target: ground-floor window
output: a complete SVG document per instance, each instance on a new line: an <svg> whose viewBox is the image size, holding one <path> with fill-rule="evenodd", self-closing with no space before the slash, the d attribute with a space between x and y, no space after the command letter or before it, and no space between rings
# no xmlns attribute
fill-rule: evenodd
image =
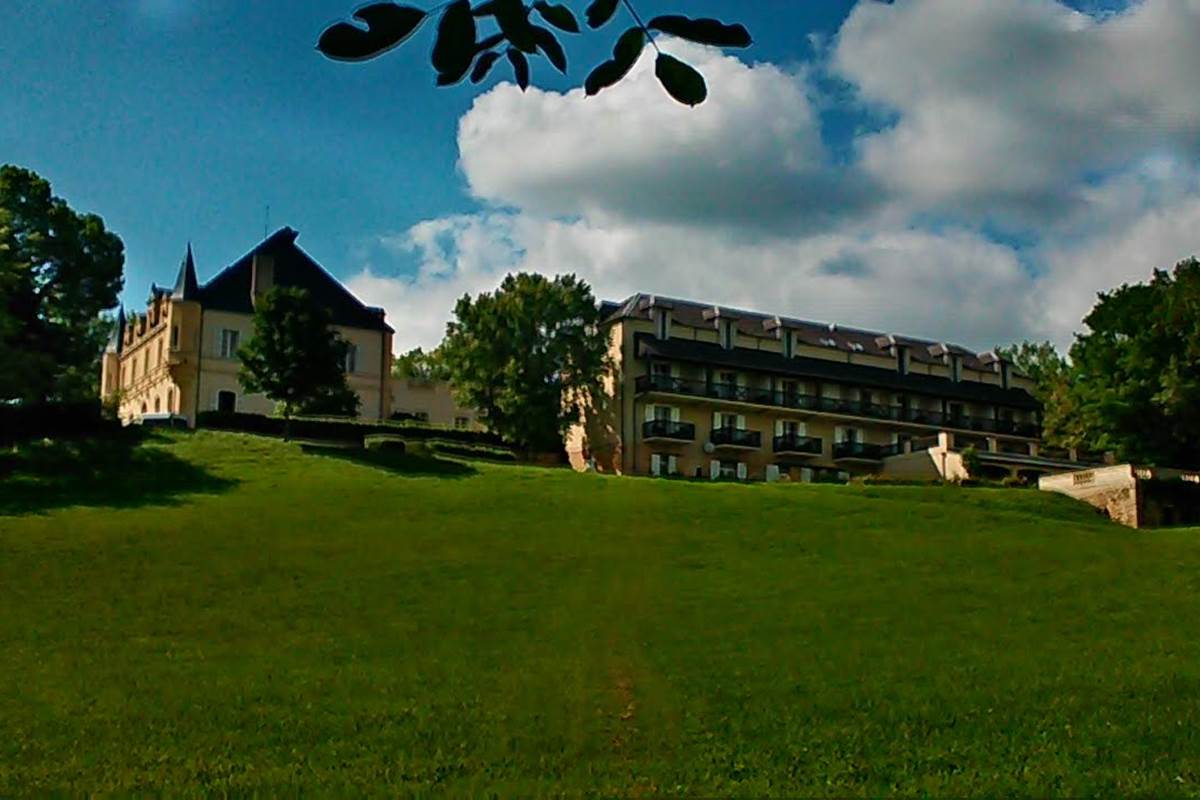
<svg viewBox="0 0 1200 800"><path fill-rule="evenodd" d="M224 413L232 413L236 411L236 404L237 398L236 393L226 390L222 390L217 393L217 411Z"/></svg>
<svg viewBox="0 0 1200 800"><path fill-rule="evenodd" d="M469 427L470 421L468 417L460 417L455 418L454 424L456 429L465 429Z"/></svg>
<svg viewBox="0 0 1200 800"><path fill-rule="evenodd" d="M651 455L651 475L661 477L678 475L678 457L672 454L660 453L655 453Z"/></svg>
<svg viewBox="0 0 1200 800"><path fill-rule="evenodd" d="M710 477L714 480L746 480L748 477L748 466L745 462L727 461L717 461L713 460L710 466Z"/></svg>

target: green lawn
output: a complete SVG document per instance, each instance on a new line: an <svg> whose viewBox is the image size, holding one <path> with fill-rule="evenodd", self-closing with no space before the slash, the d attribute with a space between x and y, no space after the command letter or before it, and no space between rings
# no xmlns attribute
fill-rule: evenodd
<svg viewBox="0 0 1200 800"><path fill-rule="evenodd" d="M108 442L72 455L93 465L82 477L52 451L0 460L0 795L98 791L379 793L820 796L879 795L1200 794L1200 531L1130 532L1065 499L1021 490L712 485L608 478L509 466L311 451L271 440L227 434L172 435L135 446Z"/></svg>

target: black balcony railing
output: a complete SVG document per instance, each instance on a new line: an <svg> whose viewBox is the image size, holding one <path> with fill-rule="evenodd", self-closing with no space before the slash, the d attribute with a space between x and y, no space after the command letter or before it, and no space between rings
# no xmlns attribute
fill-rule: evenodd
<svg viewBox="0 0 1200 800"><path fill-rule="evenodd" d="M837 414L890 421L905 422L937 428L944 428L1034 438L1040 437L1040 428L1037 424L955 414L945 414L940 411L810 395L723 383L711 383L662 375L645 375L637 378L635 386L637 393L658 392L772 406L797 410Z"/></svg>
<svg viewBox="0 0 1200 800"><path fill-rule="evenodd" d="M643 423L643 439L664 439L680 441L694 441L696 437L696 428L694 424L667 420L654 420Z"/></svg>
<svg viewBox="0 0 1200 800"><path fill-rule="evenodd" d="M835 459L881 460L887 456L895 454L895 447L859 442L839 442L834 444L833 454Z"/></svg>
<svg viewBox="0 0 1200 800"><path fill-rule="evenodd" d="M716 446L730 446L759 449L762 445L762 432L727 427L712 429L710 442Z"/></svg>
<svg viewBox="0 0 1200 800"><path fill-rule="evenodd" d="M774 437L774 453L793 453L811 455L821 455L823 448L823 442L821 438L796 435L792 433Z"/></svg>

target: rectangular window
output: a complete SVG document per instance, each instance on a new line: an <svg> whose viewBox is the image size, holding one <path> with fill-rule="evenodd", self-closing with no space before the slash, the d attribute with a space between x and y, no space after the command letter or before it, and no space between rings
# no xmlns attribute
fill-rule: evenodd
<svg viewBox="0 0 1200 800"><path fill-rule="evenodd" d="M785 330L783 334L783 350L785 358L794 358L794 343L793 332Z"/></svg>
<svg viewBox="0 0 1200 800"><path fill-rule="evenodd" d="M962 358L956 355L951 357L951 379L955 382L960 382L962 378Z"/></svg>
<svg viewBox="0 0 1200 800"><path fill-rule="evenodd" d="M171 332L171 340L170 347L173 349L178 349L180 338L180 330L178 325L173 325Z"/></svg>
<svg viewBox="0 0 1200 800"><path fill-rule="evenodd" d="M800 423L793 421L782 421L781 435L794 438L799 437L803 435L800 428Z"/></svg>
<svg viewBox="0 0 1200 800"><path fill-rule="evenodd" d="M656 310L656 318L657 338L661 340L667 340L670 336L670 312L665 309Z"/></svg>
<svg viewBox="0 0 1200 800"><path fill-rule="evenodd" d="M654 421L672 421L672 408L665 406L654 406Z"/></svg>
<svg viewBox="0 0 1200 800"><path fill-rule="evenodd" d="M416 412L412 414L413 419L420 422L429 422L429 416L428 412L422 412Z"/></svg>
<svg viewBox="0 0 1200 800"><path fill-rule="evenodd" d="M909 372L910 362L909 351L907 347L898 347L898 370L901 375L907 375Z"/></svg>
<svg viewBox="0 0 1200 800"><path fill-rule="evenodd" d="M236 330L225 329L221 331L221 345L220 354L221 358L232 359L236 357L240 341L240 332Z"/></svg>
<svg viewBox="0 0 1200 800"><path fill-rule="evenodd" d="M354 345L349 345L346 352L345 362L344 367L347 374L355 373L357 369L357 352L358 348Z"/></svg>
<svg viewBox="0 0 1200 800"><path fill-rule="evenodd" d="M733 321L722 321L721 326L721 344L724 349L733 349L735 341L735 329Z"/></svg>
<svg viewBox="0 0 1200 800"><path fill-rule="evenodd" d="M454 425L456 429L467 429L470 425L470 421L468 417L462 417L460 416L455 418Z"/></svg>
<svg viewBox="0 0 1200 800"><path fill-rule="evenodd" d="M721 461L720 464L719 476L723 479L733 480L738 478L739 467L739 463L734 461Z"/></svg>

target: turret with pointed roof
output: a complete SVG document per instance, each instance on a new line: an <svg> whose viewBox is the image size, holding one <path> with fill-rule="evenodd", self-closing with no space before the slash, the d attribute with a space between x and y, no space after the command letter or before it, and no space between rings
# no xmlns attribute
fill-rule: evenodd
<svg viewBox="0 0 1200 800"><path fill-rule="evenodd" d="M109 338L106 348L106 352L119 354L122 350L126 325L126 318L123 305L121 304L114 329Z"/></svg>
<svg viewBox="0 0 1200 800"><path fill-rule="evenodd" d="M172 296L172 299L186 301L197 300L199 296L199 285L191 245L189 241L185 258L181 265Z"/></svg>

